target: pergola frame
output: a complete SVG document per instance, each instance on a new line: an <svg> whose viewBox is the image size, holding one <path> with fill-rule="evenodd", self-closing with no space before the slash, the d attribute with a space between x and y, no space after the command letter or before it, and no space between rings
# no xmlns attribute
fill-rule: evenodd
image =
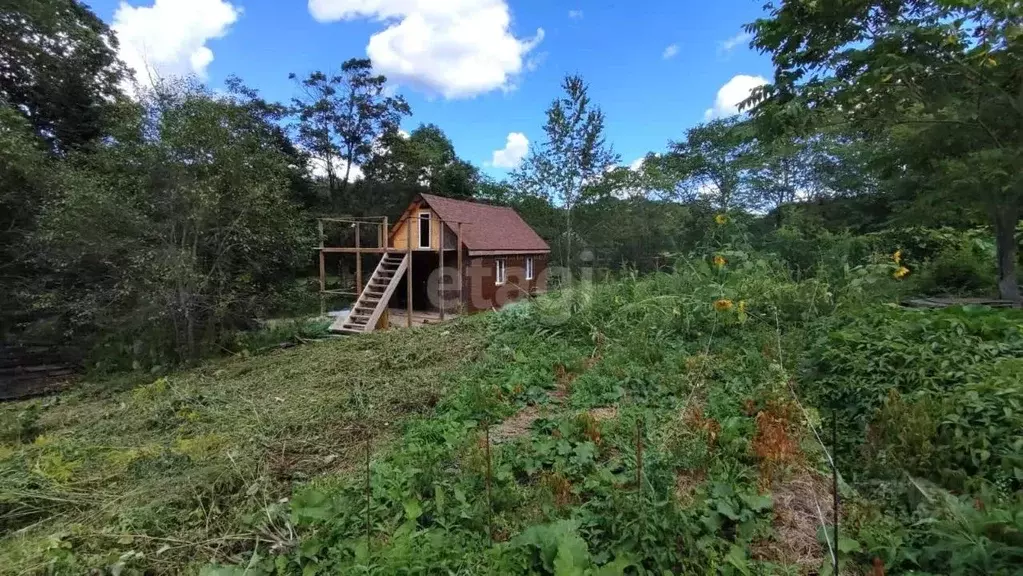
<svg viewBox="0 0 1023 576"><path fill-rule="evenodd" d="M406 224L406 249L391 248L389 223L386 216L374 217L337 217L317 218L318 235L320 311L322 316L326 314L326 304L325 299L327 295L338 295L359 297L363 290L362 265L362 255L369 254L406 253L409 261L406 273L407 305L407 327L411 327L413 314L412 261L412 222ZM326 290L326 264L325 257L327 253L352 254L356 255L356 291ZM463 260L462 239L462 222L448 222L438 219L440 223L439 245L436 250L439 255L439 266L443 273L444 267L445 237L443 225L448 224L457 224L457 282L459 303L463 302ZM355 247L325 246L324 223L328 222L352 224L354 227ZM365 225L375 226L378 240L377 246L369 247L361 247L361 228ZM444 294L444 273L440 277L439 293ZM445 307L443 304L440 308L440 319L444 321Z"/></svg>

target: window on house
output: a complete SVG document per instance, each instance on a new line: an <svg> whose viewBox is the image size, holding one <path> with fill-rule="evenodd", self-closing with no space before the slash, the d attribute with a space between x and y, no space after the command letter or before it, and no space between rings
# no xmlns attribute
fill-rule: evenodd
<svg viewBox="0 0 1023 576"><path fill-rule="evenodd" d="M430 248L431 244L431 222L430 213L426 212L419 213L419 248Z"/></svg>
<svg viewBox="0 0 1023 576"><path fill-rule="evenodd" d="M525 280L532 280L534 277L534 263L532 257L527 257L525 260Z"/></svg>
<svg viewBox="0 0 1023 576"><path fill-rule="evenodd" d="M506 261L504 258L499 258L495 260L496 278L496 284L500 285L505 283L507 278Z"/></svg>

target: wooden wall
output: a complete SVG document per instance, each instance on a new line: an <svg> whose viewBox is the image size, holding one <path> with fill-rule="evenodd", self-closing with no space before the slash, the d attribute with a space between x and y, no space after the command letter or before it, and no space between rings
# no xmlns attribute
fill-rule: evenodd
<svg viewBox="0 0 1023 576"><path fill-rule="evenodd" d="M540 293L546 291L546 283L548 260L548 254L536 254L532 255L480 256L465 259L463 298L466 310L471 312L499 308L524 296L528 293ZM507 279L504 284L496 284L496 262L499 258L506 261ZM525 280L525 260L533 257L534 276L532 280Z"/></svg>
<svg viewBox="0 0 1023 576"><path fill-rule="evenodd" d="M421 213L429 213L431 217L431 236L429 249L436 251L440 244L440 232L443 226L446 233L445 248L451 250L455 248L457 242L455 233L439 219L437 215L427 207L417 204L411 207L409 211L409 217L399 222L394 229L392 247L403 250L407 249L407 226L412 224L412 242L413 250L426 250L426 248L419 248L419 217Z"/></svg>

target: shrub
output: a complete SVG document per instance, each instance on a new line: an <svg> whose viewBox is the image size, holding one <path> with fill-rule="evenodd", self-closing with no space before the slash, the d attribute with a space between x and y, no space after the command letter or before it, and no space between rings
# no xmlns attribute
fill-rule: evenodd
<svg viewBox="0 0 1023 576"><path fill-rule="evenodd" d="M974 248L965 246L944 249L932 260L925 262L914 276L914 286L919 292L932 295L937 294L965 295L991 293L996 288L996 272L993 258Z"/></svg>
<svg viewBox="0 0 1023 576"><path fill-rule="evenodd" d="M926 311L886 307L869 309L833 320L842 328L825 335L813 349L801 385L816 406L830 414L833 407L838 416L841 431L839 457L852 472L884 462L931 478L953 488L962 489L969 478L976 476L1012 489L1023 479L1023 471L1018 454L1022 446L1020 408L1023 404L1023 387L1019 382L1023 370L1014 358L1023 355L1023 314L980 307L965 307ZM885 459L880 462L862 462L860 447L869 440L867 457Z"/></svg>

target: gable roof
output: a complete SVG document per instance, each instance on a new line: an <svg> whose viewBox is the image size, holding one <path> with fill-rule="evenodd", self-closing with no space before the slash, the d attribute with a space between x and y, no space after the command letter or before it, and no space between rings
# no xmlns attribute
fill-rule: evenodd
<svg viewBox="0 0 1023 576"><path fill-rule="evenodd" d="M471 253L527 253L550 252L550 246L510 207L497 206L462 200L457 200L424 193L419 196L453 231L457 231L458 222L462 222L462 241Z"/></svg>

